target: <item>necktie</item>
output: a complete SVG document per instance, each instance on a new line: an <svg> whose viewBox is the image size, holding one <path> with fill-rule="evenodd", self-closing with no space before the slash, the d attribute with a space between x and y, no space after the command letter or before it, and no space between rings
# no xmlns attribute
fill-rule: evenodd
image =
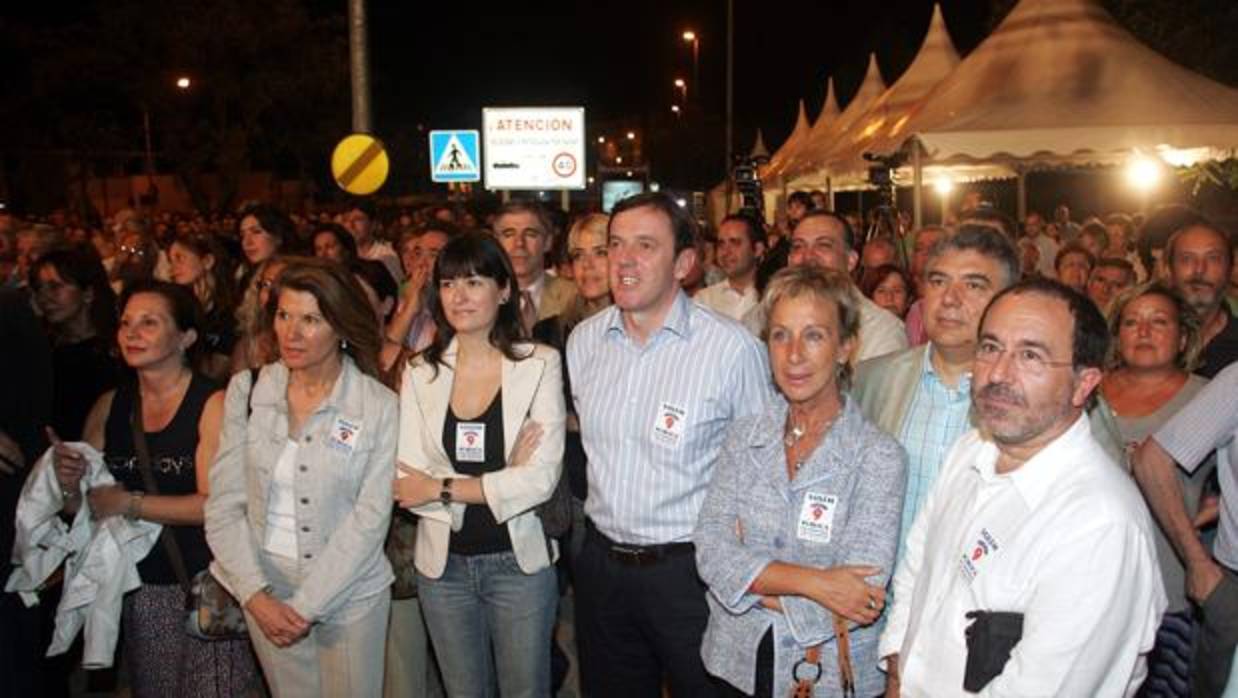
<svg viewBox="0 0 1238 698"><path fill-rule="evenodd" d="M530 292L526 290L520 292L519 311L521 325L526 336L531 336L533 327L536 322L537 316L536 308Z"/></svg>

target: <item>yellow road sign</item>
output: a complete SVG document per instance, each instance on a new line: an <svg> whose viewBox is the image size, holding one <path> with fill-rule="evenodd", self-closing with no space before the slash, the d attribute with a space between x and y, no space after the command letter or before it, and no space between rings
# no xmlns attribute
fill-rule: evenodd
<svg viewBox="0 0 1238 698"><path fill-rule="evenodd" d="M357 195L368 195L378 190L384 183L388 175L390 163L383 143L372 136L364 134L353 134L343 138L333 151L331 161L332 173L338 185L347 192Z"/></svg>

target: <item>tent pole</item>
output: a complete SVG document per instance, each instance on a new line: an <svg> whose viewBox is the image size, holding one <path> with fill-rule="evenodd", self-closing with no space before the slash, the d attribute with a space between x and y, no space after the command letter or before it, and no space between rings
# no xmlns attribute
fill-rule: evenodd
<svg viewBox="0 0 1238 698"><path fill-rule="evenodd" d="M913 227L916 231L922 227L923 214L922 209L922 191L923 177L921 157L921 151L919 144L913 141L912 146L913 174Z"/></svg>
<svg viewBox="0 0 1238 698"><path fill-rule="evenodd" d="M1026 220L1027 210L1026 171L1020 166L1017 170L1017 221L1021 223Z"/></svg>

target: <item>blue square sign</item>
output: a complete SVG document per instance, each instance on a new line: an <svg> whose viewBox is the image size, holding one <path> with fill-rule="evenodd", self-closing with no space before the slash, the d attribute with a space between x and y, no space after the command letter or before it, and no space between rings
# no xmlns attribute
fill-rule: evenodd
<svg viewBox="0 0 1238 698"><path fill-rule="evenodd" d="M481 179L481 162L479 148L479 132L475 130L434 130L429 133L431 177L433 182L475 182Z"/></svg>

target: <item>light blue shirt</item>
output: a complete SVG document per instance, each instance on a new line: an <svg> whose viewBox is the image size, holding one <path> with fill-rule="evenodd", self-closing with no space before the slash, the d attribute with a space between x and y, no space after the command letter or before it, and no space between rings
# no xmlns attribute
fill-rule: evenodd
<svg viewBox="0 0 1238 698"><path fill-rule="evenodd" d="M766 350L739 324L697 304L680 291L662 325L641 345L628 335L617 307L608 308L577 326L568 339L567 356L572 389L588 463L588 496L584 510L600 531L613 540L641 545L690 541L726 428L735 418L764 411L773 398Z"/></svg>
<svg viewBox="0 0 1238 698"><path fill-rule="evenodd" d="M936 478L949 449L958 438L969 429L970 394L971 374L962 375L956 388L946 387L931 365L931 343L925 346L925 357L919 383L902 423L899 440L908 453L908 464L898 557L901 561L907 535Z"/></svg>

